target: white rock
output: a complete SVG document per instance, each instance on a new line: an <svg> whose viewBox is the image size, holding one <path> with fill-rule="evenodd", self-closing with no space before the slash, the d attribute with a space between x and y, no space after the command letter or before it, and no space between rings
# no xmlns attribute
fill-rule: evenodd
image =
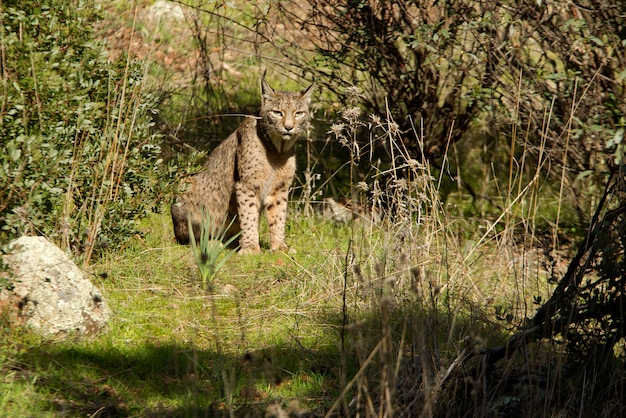
<svg viewBox="0 0 626 418"><path fill-rule="evenodd" d="M164 0L157 0L150 8L150 12L159 19L163 19L168 18L180 21L184 21L185 17L184 11L181 5Z"/></svg>
<svg viewBox="0 0 626 418"><path fill-rule="evenodd" d="M45 337L61 337L69 335L93 335L100 331L107 323L111 316L111 311L100 291L89 281L85 273L59 248L42 237L32 237L24 236L9 243L9 253L3 258L12 273L8 280L13 284L13 289L0 289L0 306L8 307L11 311L10 315Z"/></svg>

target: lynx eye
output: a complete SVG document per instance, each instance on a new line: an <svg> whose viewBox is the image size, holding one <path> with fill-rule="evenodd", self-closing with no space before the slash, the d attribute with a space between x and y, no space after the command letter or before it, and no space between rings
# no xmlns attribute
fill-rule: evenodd
<svg viewBox="0 0 626 418"><path fill-rule="evenodd" d="M276 110L271 110L270 112L271 116L275 117L276 118L281 118L283 115L282 111Z"/></svg>
<svg viewBox="0 0 626 418"><path fill-rule="evenodd" d="M298 118L302 118L306 116L306 112L302 111L299 111L295 112L295 117Z"/></svg>

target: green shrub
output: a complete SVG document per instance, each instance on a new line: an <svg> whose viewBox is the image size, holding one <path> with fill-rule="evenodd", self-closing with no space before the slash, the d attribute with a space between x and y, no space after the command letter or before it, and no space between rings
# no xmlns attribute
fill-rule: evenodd
<svg viewBox="0 0 626 418"><path fill-rule="evenodd" d="M115 63L109 63L103 48L93 37L93 23L100 17L95 2L86 0L25 0L17 6L5 2L0 23L2 55L2 101L0 105L0 135L2 143L0 158L0 239L4 241L24 233L44 235L73 250L84 249L86 264L97 245L117 245L133 232L135 219L154 206L159 192L160 138L151 132L151 117L157 101L143 91L144 70L139 63L123 57Z"/></svg>

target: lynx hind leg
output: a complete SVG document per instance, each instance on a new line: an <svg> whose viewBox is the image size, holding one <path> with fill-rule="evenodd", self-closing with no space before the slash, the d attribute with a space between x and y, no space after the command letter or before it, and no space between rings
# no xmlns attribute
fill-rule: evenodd
<svg viewBox="0 0 626 418"><path fill-rule="evenodd" d="M227 213L225 222L223 226L228 227L223 233L225 242L232 238L241 233L241 228L238 217L236 211L231 213L230 209L228 213ZM230 249L236 249L239 243L239 239L234 239L229 246Z"/></svg>
<svg viewBox="0 0 626 418"><path fill-rule="evenodd" d="M203 224L206 220L202 215L204 208L198 205L193 202L187 201L184 203L179 201L172 204L171 209L172 218L174 226L174 231L177 242L184 245L189 244L191 239L188 227L190 219L193 231L193 238L198 242L200 241L203 231ZM215 225L214 219L212 219L210 230L209 230L212 236L217 229Z"/></svg>
<svg viewBox="0 0 626 418"><path fill-rule="evenodd" d="M179 202L175 202L170 207L176 241L181 245L185 245L189 243L190 239L188 227L188 221L189 213L187 208L183 204ZM194 235L196 233L196 229L199 233L199 225L192 223L194 230Z"/></svg>

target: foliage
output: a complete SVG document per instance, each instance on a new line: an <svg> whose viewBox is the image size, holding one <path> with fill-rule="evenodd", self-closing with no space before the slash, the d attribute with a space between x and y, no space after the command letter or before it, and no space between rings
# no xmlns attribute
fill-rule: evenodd
<svg viewBox="0 0 626 418"><path fill-rule="evenodd" d="M14 285L13 282L13 272L4 260L4 255L8 254L8 246L3 244L0 248L0 293L4 290L12 290Z"/></svg>
<svg viewBox="0 0 626 418"><path fill-rule="evenodd" d="M490 84L490 76L485 67L490 22L478 1L448 1L435 3L419 0L409 2L396 0L385 1L345 0L337 2L322 0L307 1L310 12L304 16L294 16L286 11L295 20L294 25L302 25L308 33L313 48L319 55L310 63L325 87L342 99L341 89L354 84L363 90L363 105L369 113L397 120L406 147L411 151L411 157L417 159L442 157L450 144L460 140L484 104L479 101Z"/></svg>
<svg viewBox="0 0 626 418"><path fill-rule="evenodd" d="M625 359L623 345L626 334L626 325L623 312L626 304L626 204L623 197L626 191L624 164L613 168L606 181L606 187L583 240L562 277L552 277L558 283L550 298L543 303L541 296L534 299L539 306L534 315L526 320L520 331L512 336L504 345L484 351L488 369L493 368L496 362L512 356L517 350L545 339L553 346L563 345L564 374L572 376L583 376L593 382L592 386L583 388L583 396L593 398L598 402L609 402L614 399L611 390L616 378L611 369L616 365L623 369ZM615 405L616 410L622 410L624 405Z"/></svg>
<svg viewBox="0 0 626 418"><path fill-rule="evenodd" d="M556 1L537 1L487 3L470 0L425 1L309 0L304 13L289 2L281 4L286 24L304 28L309 42L303 44L289 43L293 49L307 49L319 55L313 56L288 52L294 59L294 65L312 67L326 88L336 93L340 101L345 87L356 83L364 92L363 104L370 112L380 115L390 114L400 124L414 151L414 156L440 157L450 144L462 138L472 122L491 125L484 132L493 138L501 135L510 136L511 123L531 132L533 153L543 144L556 163L560 163L563 151L568 152L568 167L578 172L592 168L591 154L600 150L594 146L594 137L601 148L625 122L623 97L626 86L626 57L623 53L624 4L597 0L589 0L571 7ZM562 141L571 135L570 149L564 149ZM420 150L416 135L425 143Z"/></svg>
<svg viewBox="0 0 626 418"><path fill-rule="evenodd" d="M2 239L6 240L24 233L43 234L75 250L86 249L86 263L96 246L117 245L133 232L135 219L153 207L160 188L157 182L160 151L158 137L150 133L150 116L154 109L154 100L143 92L143 70L140 64L129 59L110 64L107 60L101 45L94 41L92 25L99 15L93 0L59 0L48 2L29 0L16 7L2 7L2 102L0 108L0 133L3 151L0 155L0 204Z"/></svg>
<svg viewBox="0 0 626 418"><path fill-rule="evenodd" d="M553 323L545 329L562 336L576 360L586 363L591 362L605 362L613 357L615 353L614 349L626 335L626 325L623 314L626 304L626 204L622 198L626 190L624 165L620 165L608 179L605 194L592 221L588 234L577 255L572 261L566 275L561 279L553 297L547 304L549 308L540 310L539 314L546 312L545 320ZM538 314L537 319L543 318ZM532 323L538 322L535 318Z"/></svg>
<svg viewBox="0 0 626 418"><path fill-rule="evenodd" d="M498 182L508 181L510 186L522 176L535 176L535 161L543 175L567 185L558 191L560 201L568 198L580 226L587 223L601 191L607 152L613 152L625 124L626 57L623 53L624 2L589 0L571 7L556 0L514 2L509 0L488 3L472 0L449 0L434 2L423 0L308 0L304 2L271 2L261 5L189 6L211 23L201 27L195 24L197 46L202 53L215 44L253 65L270 65L300 78L314 76L323 93L325 115L334 117L351 104L346 89L353 85L362 92L360 105L366 114L397 121L409 159L429 159L448 176L484 165L487 175L469 182L453 178L474 197L483 196L492 203L497 186L490 182L492 173ZM372 152L388 166L403 166L407 161L390 161L398 156L379 132L360 129L358 140L376 145ZM447 170L451 163L446 152L458 146L459 163L469 166ZM211 85L220 86L220 71L203 72L213 77ZM332 158L324 155L318 159L324 164ZM554 224L562 220L560 206ZM202 68L209 68L210 61L207 57ZM515 171L520 177L506 179Z"/></svg>
<svg viewBox="0 0 626 418"><path fill-rule="evenodd" d="M495 95L505 111L503 122L514 126L517 132L530 132L527 136L512 134L520 149L527 150L530 156L542 161L543 171L561 179L568 187L563 193L571 195L570 203L578 211L581 224L588 223L602 192L604 177L609 171L605 163L626 124L626 104L623 99L626 89L626 56L623 52L626 39L624 32L626 3L601 0L588 0L571 5L555 1L542 2L538 8L536 1L519 1L510 11L498 10L498 16L503 23L497 33L497 44L510 47L494 50L497 65L494 69Z"/></svg>
<svg viewBox="0 0 626 418"><path fill-rule="evenodd" d="M224 264L235 252L234 250L229 250L229 246L239 237L239 232L227 238L227 234L235 222L236 218L234 218L226 225L226 218L218 231L212 231L210 214L206 213L203 218L204 219L201 230L201 236L196 240L193 229L191 218L188 216L188 229L190 237L190 247L197 265L200 271L204 287L211 291L213 285L213 281L221 268Z"/></svg>

